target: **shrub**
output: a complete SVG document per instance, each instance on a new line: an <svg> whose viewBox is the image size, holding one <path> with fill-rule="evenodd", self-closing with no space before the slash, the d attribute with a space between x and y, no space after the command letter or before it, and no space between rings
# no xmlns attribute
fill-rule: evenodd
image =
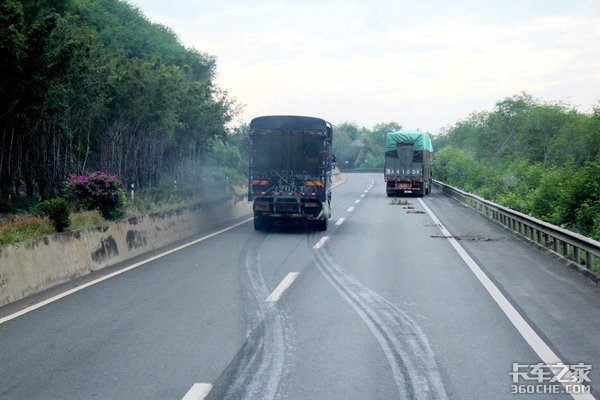
<svg viewBox="0 0 600 400"><path fill-rule="evenodd" d="M42 202L38 205L38 209L40 213L47 216L52 222L57 232L63 232L66 227L70 225L70 212L69 207L65 199L61 198L51 198L53 199L46 200Z"/></svg>
<svg viewBox="0 0 600 400"><path fill-rule="evenodd" d="M85 210L89 210L98 209L105 219L114 220L120 218L124 213L126 198L121 181L114 175L110 175L104 172L95 172L87 176L77 175L71 174L67 180L67 192L70 197L75 200L79 207Z"/></svg>

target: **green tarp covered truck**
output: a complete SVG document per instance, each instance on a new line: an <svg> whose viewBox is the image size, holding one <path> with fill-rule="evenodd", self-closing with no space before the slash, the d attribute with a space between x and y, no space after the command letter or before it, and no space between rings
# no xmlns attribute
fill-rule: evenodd
<svg viewBox="0 0 600 400"><path fill-rule="evenodd" d="M387 133L384 149L385 155L384 177L386 184L386 192L389 197L393 196L407 194L411 194L419 196L423 196L429 193L431 189L433 154L433 149L430 137L425 133L417 131L403 130Z"/></svg>

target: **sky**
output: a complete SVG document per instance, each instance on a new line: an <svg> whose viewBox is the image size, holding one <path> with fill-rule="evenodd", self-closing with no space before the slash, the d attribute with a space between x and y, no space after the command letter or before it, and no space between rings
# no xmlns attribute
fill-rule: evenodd
<svg viewBox="0 0 600 400"><path fill-rule="evenodd" d="M417 129L435 134L476 112L492 110L497 101L525 92L542 101L566 102L587 113L600 104L600 0L423 0L417 1L347 0L129 0L152 21L171 27L185 46L215 56L217 60L217 84L244 107L236 122L248 122L255 116L275 114L309 115L323 118L334 124L349 122L369 128L376 124L396 121L408 129Z"/></svg>

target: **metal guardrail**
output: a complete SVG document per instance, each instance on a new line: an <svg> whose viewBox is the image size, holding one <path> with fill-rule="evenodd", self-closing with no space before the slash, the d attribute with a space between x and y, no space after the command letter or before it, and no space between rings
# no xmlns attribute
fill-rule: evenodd
<svg viewBox="0 0 600 400"><path fill-rule="evenodd" d="M491 219L542 247L570 261L583 272L596 281L600 281L600 276L593 268L595 259L600 260L600 242L537 219L522 213L515 211L435 180L432 182L444 193L466 204Z"/></svg>

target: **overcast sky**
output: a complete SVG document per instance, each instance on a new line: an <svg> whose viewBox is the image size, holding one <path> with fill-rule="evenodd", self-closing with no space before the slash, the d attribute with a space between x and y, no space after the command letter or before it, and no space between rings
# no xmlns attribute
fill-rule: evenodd
<svg viewBox="0 0 600 400"><path fill-rule="evenodd" d="M398 1L366 0L130 0L152 21L167 25L176 32L184 45L217 56L218 84L245 106L240 119L246 122L256 116L270 114L295 114L321 117L333 123L352 122L369 128L380 122L396 121L408 129L419 129L433 133L466 117L472 112L492 109L497 101L524 91L545 101L567 101L587 113L600 100L600 0L508 0L498 1L442 0Z"/></svg>

